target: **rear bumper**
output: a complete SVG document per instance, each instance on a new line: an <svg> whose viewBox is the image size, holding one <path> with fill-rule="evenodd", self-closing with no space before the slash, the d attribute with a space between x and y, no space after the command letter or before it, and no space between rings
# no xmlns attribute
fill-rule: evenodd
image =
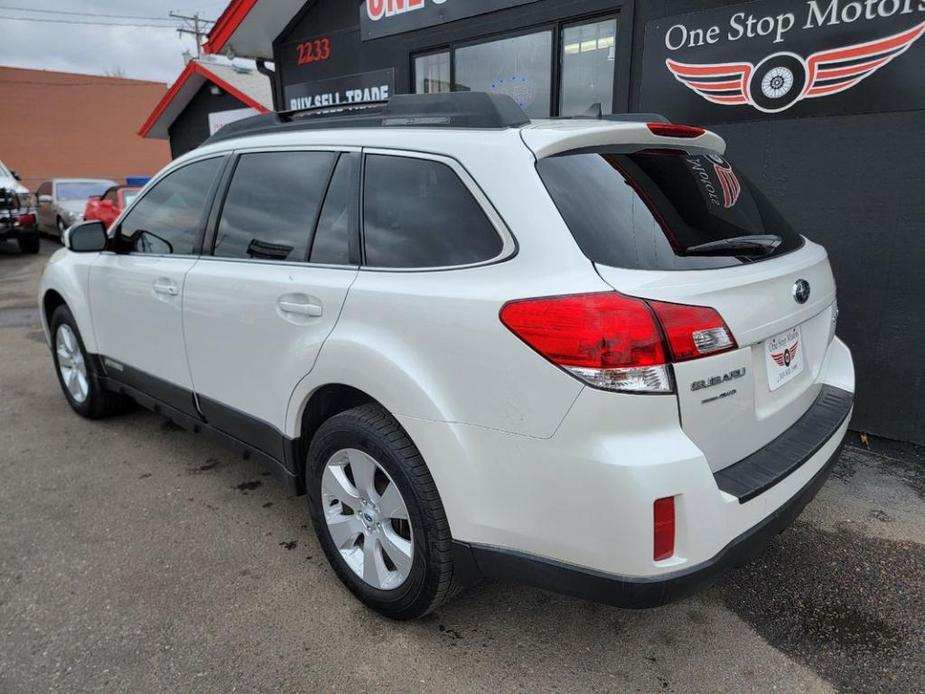
<svg viewBox="0 0 925 694"><path fill-rule="evenodd" d="M661 575L646 577L621 576L592 570L501 548L456 542L454 546L456 561L470 579L481 577L510 580L623 608L640 609L660 606L684 597L709 584L727 569L743 564L762 550L778 534L788 527L815 496L826 480L841 451L850 411L849 407L835 435L823 444L835 443L834 451L826 455L821 467L797 493L758 523L732 540L715 556L695 566ZM814 462L812 456L803 463Z"/></svg>

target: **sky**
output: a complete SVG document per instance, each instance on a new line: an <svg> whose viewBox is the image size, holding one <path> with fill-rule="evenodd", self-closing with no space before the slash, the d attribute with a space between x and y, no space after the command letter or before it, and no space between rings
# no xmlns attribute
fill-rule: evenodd
<svg viewBox="0 0 925 694"><path fill-rule="evenodd" d="M193 36L179 36L175 30L180 21L166 21L170 10L188 16L198 11L204 19L216 20L230 0L0 0L0 65L100 75L120 72L126 77L172 83L184 67L183 50L195 51ZM69 22L83 22L162 25L167 28L147 26L95 26L84 24L51 22L46 20L63 20ZM15 21L12 17L27 18L44 21ZM57 14L53 11L61 11L69 14Z"/></svg>

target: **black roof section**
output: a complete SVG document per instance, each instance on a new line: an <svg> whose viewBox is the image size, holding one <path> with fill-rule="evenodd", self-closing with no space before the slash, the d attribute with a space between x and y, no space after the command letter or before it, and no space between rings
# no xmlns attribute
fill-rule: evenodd
<svg viewBox="0 0 925 694"><path fill-rule="evenodd" d="M321 107L313 109L266 113L228 124L203 144L210 144L246 136L282 133L302 130L389 127L456 128L473 129L501 129L523 127L531 122L529 116L507 95L478 92L452 92L426 95L393 95L389 101ZM577 116L561 117L565 119L587 119L638 122L669 122L666 118L658 114L641 114L627 113L602 115L600 105L596 103L587 113Z"/></svg>
<svg viewBox="0 0 925 694"><path fill-rule="evenodd" d="M453 92L427 95L396 95L386 102L382 102L263 114L229 124L207 140L207 144L245 136L313 129L368 128L373 127L408 127L490 129L517 128L528 124L531 120L510 96L477 92Z"/></svg>

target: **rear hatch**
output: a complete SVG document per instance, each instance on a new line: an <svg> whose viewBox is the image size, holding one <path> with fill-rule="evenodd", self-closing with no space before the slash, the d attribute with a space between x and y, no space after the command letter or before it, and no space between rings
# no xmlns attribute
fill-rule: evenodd
<svg viewBox="0 0 925 694"><path fill-rule="evenodd" d="M761 192L709 142L676 140L656 146L646 140L644 145L607 145L560 152L538 159L537 170L580 247L606 282L623 294L666 303L710 307L720 314L736 345L672 365L683 430L705 454L714 472L728 466L761 448L788 429L809 409L821 389L817 379L835 332L835 284L825 251L796 233Z"/></svg>

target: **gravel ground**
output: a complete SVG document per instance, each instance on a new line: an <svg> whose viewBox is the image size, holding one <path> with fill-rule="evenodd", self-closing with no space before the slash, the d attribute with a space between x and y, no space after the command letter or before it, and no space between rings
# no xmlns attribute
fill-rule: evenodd
<svg viewBox="0 0 925 694"><path fill-rule="evenodd" d="M407 625L385 621L358 604L335 580L310 529L304 499L287 497L263 469L143 411L102 422L86 422L71 413L58 389L33 305L38 276L55 243L45 241L41 257L21 257L10 244L0 248L0 605L0 692L308 692L507 691L720 692L925 691L925 632L922 623L925 576L925 462L919 451L846 449L831 479L797 522L752 563L728 574L716 586L679 604L644 612L625 611L514 585L491 583L469 590L428 618Z"/></svg>

